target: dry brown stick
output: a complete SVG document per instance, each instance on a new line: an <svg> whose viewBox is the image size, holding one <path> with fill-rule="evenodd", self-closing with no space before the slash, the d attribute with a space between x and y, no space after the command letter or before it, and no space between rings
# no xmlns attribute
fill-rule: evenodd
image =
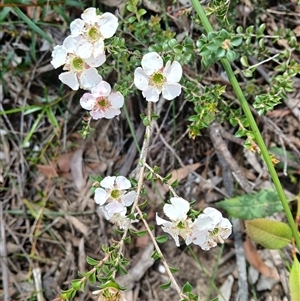
<svg viewBox="0 0 300 301"><path fill-rule="evenodd" d="M4 295L4 301L8 301L10 300L9 291L9 278L8 263L7 258L6 241L4 224L3 209L3 203L1 200L0 205L0 253L2 272L2 276Z"/></svg>
<svg viewBox="0 0 300 301"><path fill-rule="evenodd" d="M222 129L221 125L215 122L209 126L209 130L210 136L219 159L220 164L222 168L223 172L224 185L227 193L232 197L234 193L233 175L238 182L246 192L251 192L251 186L243 174L241 170L236 162L230 153L221 135ZM232 218L234 241L236 255L237 267L239 275L238 281L239 289L238 295L240 301L248 301L248 287L246 265L246 261L243 247L242 232L242 227L239 219Z"/></svg>

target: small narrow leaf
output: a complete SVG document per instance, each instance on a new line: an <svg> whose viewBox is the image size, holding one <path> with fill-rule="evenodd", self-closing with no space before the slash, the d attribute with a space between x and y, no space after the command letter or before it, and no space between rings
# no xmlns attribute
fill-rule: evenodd
<svg viewBox="0 0 300 301"><path fill-rule="evenodd" d="M98 265L100 261L94 259L88 256L87 255L86 260L88 264L93 266Z"/></svg>
<svg viewBox="0 0 300 301"><path fill-rule="evenodd" d="M251 239L260 244L264 247L268 249L280 249L284 247L291 242L292 234L291 230L287 224L280 222L272 220L264 219L254 219L256 220L246 221L246 229L247 233Z"/></svg>
<svg viewBox="0 0 300 301"><path fill-rule="evenodd" d="M169 265L169 268L172 274L173 274L180 270L180 268L178 267L170 267Z"/></svg>
<svg viewBox="0 0 300 301"><path fill-rule="evenodd" d="M158 243L163 243L167 241L168 240L168 236L164 235L157 237L156 240Z"/></svg>
<svg viewBox="0 0 300 301"><path fill-rule="evenodd" d="M299 301L300 299L300 264L296 257L295 256L294 261L290 272L289 281L290 293L291 297L291 301Z"/></svg>
<svg viewBox="0 0 300 301"><path fill-rule="evenodd" d="M167 283L160 285L160 288L166 290L164 289L168 289L171 285L171 282L170 279Z"/></svg>
<svg viewBox="0 0 300 301"><path fill-rule="evenodd" d="M155 250L151 256L151 258L154 258L152 259L156 260L162 257L161 256L156 250Z"/></svg>

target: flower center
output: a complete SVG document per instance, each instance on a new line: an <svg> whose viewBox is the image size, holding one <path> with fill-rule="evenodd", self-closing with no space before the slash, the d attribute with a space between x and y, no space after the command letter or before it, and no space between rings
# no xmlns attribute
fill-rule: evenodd
<svg viewBox="0 0 300 301"><path fill-rule="evenodd" d="M90 41L95 42L99 40L101 36L99 29L95 26L94 26L90 28L89 29L87 33L87 35Z"/></svg>
<svg viewBox="0 0 300 301"><path fill-rule="evenodd" d="M119 190L115 189L114 188L111 192L111 197L114 199L118 199L120 196L121 195Z"/></svg>
<svg viewBox="0 0 300 301"><path fill-rule="evenodd" d="M149 81L149 85L152 86L156 86L158 88L162 88L162 87L166 81L166 79L164 75L160 72L158 72L154 73L150 78Z"/></svg>
<svg viewBox="0 0 300 301"><path fill-rule="evenodd" d="M82 71L83 69L84 63L83 59L82 59L79 57L74 57L72 60L71 64L74 70L78 72L78 71Z"/></svg>
<svg viewBox="0 0 300 301"><path fill-rule="evenodd" d="M111 106L110 102L108 101L107 97L101 96L99 97L98 97L95 103L93 110L99 110L104 111L110 108Z"/></svg>

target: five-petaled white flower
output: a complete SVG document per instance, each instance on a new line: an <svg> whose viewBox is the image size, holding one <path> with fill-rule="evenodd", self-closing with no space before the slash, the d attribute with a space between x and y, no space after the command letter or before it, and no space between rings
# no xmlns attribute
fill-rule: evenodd
<svg viewBox="0 0 300 301"><path fill-rule="evenodd" d="M179 62L175 61L174 60L172 64L169 60L164 68L162 57L158 53L154 52L150 52L143 56L141 63L142 67L137 68L134 73L134 83L137 88L142 91L143 96L145 97L147 101L158 102L160 93L162 93L163 97L168 100L171 100L180 95L182 86L179 83L182 76L182 68Z"/></svg>
<svg viewBox="0 0 300 301"><path fill-rule="evenodd" d="M119 92L111 92L111 87L106 81L101 81L100 83L91 89L91 93L86 93L81 97L80 102L81 105L84 109L92 111L90 113L93 119L97 119L104 118L110 119L120 114L121 113L120 109L124 103L124 99L123 95Z"/></svg>
<svg viewBox="0 0 300 301"><path fill-rule="evenodd" d="M72 89L77 91L80 87L86 89L90 89L94 86L98 84L102 79L95 67L99 67L104 63L106 59L105 54L99 54L97 57L85 55L80 46L82 39L81 37L74 38L74 37L69 36L64 40L63 45L59 45L55 46L52 55L52 59L51 63L55 69L63 65L64 65L63 70L68 70L60 74L59 78L64 84L68 85ZM81 54L78 53L80 49Z"/></svg>
<svg viewBox="0 0 300 301"><path fill-rule="evenodd" d="M115 33L117 29L118 25L118 19L112 14L108 12L98 15L96 12L96 8L90 7L83 12L81 16L82 19L76 19L70 23L71 36L75 37L82 36L81 47L83 52L85 52L88 56L92 55L96 57L100 54L104 54L104 39L112 37Z"/></svg>
<svg viewBox="0 0 300 301"><path fill-rule="evenodd" d="M173 238L175 240L176 246L180 247L179 238L180 235L186 242L188 246L192 241L192 226L193 222L189 217L188 219L187 213L190 209L190 203L182 198L174 197L170 199L170 204L165 204L163 208L165 215L168 216L171 222L160 218L156 213L156 221L158 225L162 225L162 230L165 232L170 234Z"/></svg>
<svg viewBox="0 0 300 301"><path fill-rule="evenodd" d="M107 203L114 203L116 202L125 207L132 205L136 196L136 191L131 191L127 193L127 190L131 188L131 182L123 176L106 176L100 183L101 188L96 188L95 193L95 202L101 206Z"/></svg>
<svg viewBox="0 0 300 301"><path fill-rule="evenodd" d="M204 244L200 245L203 250L208 250L213 247L214 247L219 243L224 243L224 239L227 239L230 235L232 231L232 226L230 222L227 218L223 218L221 212L220 212L214 208L208 207L203 210L203 214L199 216L201 216L205 215L205 216L210 218L212 221L213 227L210 229L205 241Z"/></svg>

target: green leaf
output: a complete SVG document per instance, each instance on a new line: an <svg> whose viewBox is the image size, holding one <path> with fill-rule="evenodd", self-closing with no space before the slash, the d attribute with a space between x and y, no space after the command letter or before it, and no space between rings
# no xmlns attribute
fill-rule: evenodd
<svg viewBox="0 0 300 301"><path fill-rule="evenodd" d="M236 59L236 53L234 51L230 50L228 50L226 54L227 59L232 62Z"/></svg>
<svg viewBox="0 0 300 301"><path fill-rule="evenodd" d="M219 202L218 204L220 207L228 212L228 214L234 217L243 219L244 220L248 220L270 216L276 212L281 212L283 209L277 193L275 190L262 190L252 194L246 194Z"/></svg>
<svg viewBox="0 0 300 301"><path fill-rule="evenodd" d="M120 264L116 266L116 269L120 275L126 275L127 273L126 269L121 265Z"/></svg>
<svg viewBox="0 0 300 301"><path fill-rule="evenodd" d="M169 268L172 274L173 274L180 270L180 268L178 267L170 267L169 265Z"/></svg>
<svg viewBox="0 0 300 301"><path fill-rule="evenodd" d="M168 240L168 236L167 235L163 235L158 237L157 236L156 241L159 243L163 243L167 241Z"/></svg>
<svg viewBox="0 0 300 301"><path fill-rule="evenodd" d="M95 272L91 273L91 275L89 277L89 282L93 284L96 282L96 272Z"/></svg>
<svg viewBox="0 0 300 301"><path fill-rule="evenodd" d="M245 69L247 70L243 70L242 72L244 76L249 78L253 76L253 74L251 70L249 69Z"/></svg>
<svg viewBox="0 0 300 301"><path fill-rule="evenodd" d="M152 257L155 261L156 260L161 258L161 255L155 250L151 256L151 259Z"/></svg>
<svg viewBox="0 0 300 301"><path fill-rule="evenodd" d="M74 279L76 280L72 280L71 285L74 290L79 290L80 288L81 283L81 279Z"/></svg>
<svg viewBox="0 0 300 301"><path fill-rule="evenodd" d="M93 266L98 265L100 261L94 259L88 256L87 255L86 260L88 264Z"/></svg>
<svg viewBox="0 0 300 301"><path fill-rule="evenodd" d="M171 280L168 281L168 282L159 286L160 288L164 290L167 289L171 286Z"/></svg>
<svg viewBox="0 0 300 301"><path fill-rule="evenodd" d="M185 293L186 295L186 293L190 293L192 290L192 285L188 282L183 286L182 290L184 294Z"/></svg>
<svg viewBox="0 0 300 301"><path fill-rule="evenodd" d="M148 12L144 9L139 9L137 13L138 16L140 17L147 13Z"/></svg>
<svg viewBox="0 0 300 301"><path fill-rule="evenodd" d="M299 301L300 299L300 264L296 257L295 256L294 260L290 273L289 280L289 284L291 299L291 301Z"/></svg>
<svg viewBox="0 0 300 301"><path fill-rule="evenodd" d="M132 16L128 18L128 22L131 23L135 22L136 21L136 17L134 16Z"/></svg>
<svg viewBox="0 0 300 301"><path fill-rule="evenodd" d="M245 56L242 56L240 59L241 64L245 67L249 67L249 64L247 56L243 55Z"/></svg>
<svg viewBox="0 0 300 301"><path fill-rule="evenodd" d="M126 7L128 11L133 12L137 11L136 10L136 7L130 4L129 3Z"/></svg>
<svg viewBox="0 0 300 301"><path fill-rule="evenodd" d="M236 47L241 45L242 41L242 38L240 37L234 37L233 39L232 37L230 44Z"/></svg>
<svg viewBox="0 0 300 301"><path fill-rule="evenodd" d="M14 10L15 12L18 16L21 19L28 25L30 29L38 34L50 43L52 44L53 42L51 38L39 27L30 19L17 7L15 5Z"/></svg>
<svg viewBox="0 0 300 301"><path fill-rule="evenodd" d="M138 237L142 237L146 235L147 234L147 230L143 230L145 231L140 231L136 232L136 233Z"/></svg>
<svg viewBox="0 0 300 301"><path fill-rule="evenodd" d="M272 220L264 219L254 219L256 220L246 221L246 229L247 233L252 240L260 244L264 247L268 249L280 249L284 247L291 242L292 237L292 233L290 227L286 224L282 222Z"/></svg>

